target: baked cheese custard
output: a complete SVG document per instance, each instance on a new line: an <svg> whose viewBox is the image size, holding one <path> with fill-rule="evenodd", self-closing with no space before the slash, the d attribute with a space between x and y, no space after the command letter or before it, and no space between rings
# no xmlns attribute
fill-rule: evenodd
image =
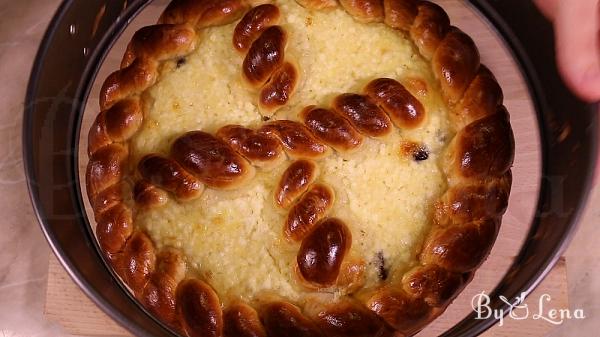
<svg viewBox="0 0 600 337"><path fill-rule="evenodd" d="M119 70L109 76L102 87L99 113L89 133L87 191L96 221L96 235L105 258L143 306L172 329L186 336L411 336L439 315L466 285L491 249L509 198L514 142L500 87L489 70L479 63L479 55L472 39L451 24L444 10L431 2L412 0L289 0L263 1L231 0L174 0L165 10L157 25L141 28L129 44Z"/></svg>

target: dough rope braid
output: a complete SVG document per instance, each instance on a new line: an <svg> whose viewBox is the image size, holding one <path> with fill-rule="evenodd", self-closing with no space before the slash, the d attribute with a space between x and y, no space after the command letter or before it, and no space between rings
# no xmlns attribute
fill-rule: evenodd
<svg viewBox="0 0 600 337"><path fill-rule="evenodd" d="M302 6L312 9L325 9L339 5L360 22L382 22L410 37L423 57L430 61L448 107L450 121L456 132L442 159L449 188L435 204L434 225L426 239L419 258L420 265L407 272L402 279L354 297L346 296L336 303L310 303L302 309L284 300L267 301L256 309L244 303L234 303L223 311L217 294L207 283L191 276L182 253L169 247L157 252L149 236L133 226L133 211L122 195L133 192L135 202L142 207L156 207L164 204L170 194L180 201L199 197L204 188L234 189L253 177L255 166L267 168L279 165L285 158L284 152L295 160L286 173L295 165L310 173L289 182L275 197L275 204L290 209L288 218L294 218L295 208L316 195L333 203L333 191L316 180L318 173L313 162L333 151L352 151L359 147L363 136L381 137L391 132L391 123L405 129L419 124L419 100L412 101L391 79L378 79L367 85L363 94L344 94L335 98L330 109L308 107L299 114L303 123L282 120L266 123L257 130L236 126L224 126L215 135L193 130L175 141L170 158L149 154L138 163L139 178L133 186L126 176L129 156L128 142L141 126L144 116L142 94L157 82L160 68L194 52L202 28L234 22L259 1L225 0L175 0L166 8L157 25L141 28L129 44L119 70L109 76L102 87L99 113L89 133L89 161L86 174L87 191L97 224L96 233L101 248L110 264L146 308L164 322L187 336L371 336L412 335L441 313L472 277L474 270L483 262L495 240L510 191L514 142L500 87L489 70L479 63L479 54L472 40L457 28L451 26L446 13L438 6L427 1L407 0L297 0ZM306 281L320 285L330 285L342 278L344 258L350 246L351 234L340 220L326 217L327 201L321 217L311 229L297 231L292 223L286 227L292 240L301 240L299 272ZM339 253L331 264L303 265L301 256L309 251L319 255L328 253L333 245ZM225 161L219 163L205 159L208 147ZM333 132L319 132L328 120L338 127ZM319 238L328 232L333 239L327 246ZM275 26L269 23L252 45ZM276 79L274 67L269 78ZM261 88L269 87L269 82L263 82ZM393 104L401 99L404 105Z"/></svg>
<svg viewBox="0 0 600 337"><path fill-rule="evenodd" d="M266 115L273 113L287 103L297 86L299 73L294 65L290 62L285 60L285 49L287 42L287 35L281 26L276 25L280 17L279 7L271 4L264 4L253 8L247 12L236 26L233 35L233 44L238 51L247 53L242 64L244 80L252 87L260 89L259 95L258 106L261 112Z"/></svg>

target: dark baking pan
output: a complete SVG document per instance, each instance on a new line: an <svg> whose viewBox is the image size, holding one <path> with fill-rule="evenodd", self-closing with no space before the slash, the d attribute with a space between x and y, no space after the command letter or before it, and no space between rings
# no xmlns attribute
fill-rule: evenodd
<svg viewBox="0 0 600 337"><path fill-rule="evenodd" d="M75 282L106 313L137 336L171 336L171 332L145 312L116 279L103 260L85 214L78 173L78 144L81 119L90 90L100 65L112 45L132 18L144 8L149 0L110 0L69 0L62 3L50 24L37 55L27 91L23 129L23 155L31 198L42 228L52 249ZM551 26L536 10L531 1L513 0L493 1L471 0L471 4L497 31L516 60L527 82L535 107L541 137L542 177L536 212L530 231L518 256L491 296L493 309L508 308L494 294L514 298L523 292L530 293L550 270L566 247L573 233L590 189L597 151L598 123L597 106L583 103L566 89L556 70ZM472 314L447 331L442 336L471 336L479 334L494 324L497 319L476 320ZM73 34L71 23L77 23L80 31L96 31L93 35ZM98 24L95 19L99 11L104 11L104 19ZM556 193L562 193L558 210L555 203Z"/></svg>

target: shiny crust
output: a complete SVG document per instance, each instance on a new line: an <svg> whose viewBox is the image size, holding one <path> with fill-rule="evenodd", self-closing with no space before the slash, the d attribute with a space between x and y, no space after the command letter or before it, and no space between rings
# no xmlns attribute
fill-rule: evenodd
<svg viewBox="0 0 600 337"><path fill-rule="evenodd" d="M130 138L135 134L141 125L143 118L140 103L138 99L127 99L118 102L109 109L101 112L97 117L93 124L88 136L88 154L91 155L101 148L114 142L121 142Z"/></svg>
<svg viewBox="0 0 600 337"><path fill-rule="evenodd" d="M299 308L292 304L287 302L273 302L265 305L261 308L261 317L267 332L268 336L308 337L324 337L317 327L313 322L303 315Z"/></svg>
<svg viewBox="0 0 600 337"><path fill-rule="evenodd" d="M472 39L457 28L452 28L443 39L434 54L432 60L432 65L434 72L440 80L442 92L447 100L452 104L456 103L461 97L477 73L479 66L479 53Z"/></svg>
<svg viewBox="0 0 600 337"><path fill-rule="evenodd" d="M413 334L438 315L462 289L488 254L497 234L501 217L506 208L511 182L510 169L514 154L514 142L500 87L489 70L479 63L479 55L473 41L452 25L443 8L428 1L406 0L340 0L341 7L361 22L382 22L409 35L423 57L430 61L450 110L450 121L457 134L447 147L443 165L450 187L435 205L433 230L426 238L417 265L400 280L370 291L363 304L343 299L308 313L310 320L294 304L279 301L260 306L260 319L254 310L246 304L235 304L227 309L224 320L219 299L209 285L197 279L182 280L186 274L185 262L179 252L168 248L156 255L153 243L145 233L133 229L133 211L123 201L123 191L131 191L140 207L155 207L166 201L164 186L152 179L158 172L145 172L152 182L142 178L131 189L126 182L128 153L127 144L144 120L139 96L156 82L160 63L174 61L194 51L201 28L233 22L243 16L249 5L261 1L221 0L175 0L166 8L157 25L141 29L129 44L120 69L109 76L101 88L99 113L89 132L89 161L86 173L86 187L97 223L96 234L102 250L116 271L146 307L166 323L190 336L246 336L322 336L321 330L329 336L388 336L390 326L403 335ZM422 119L418 99L405 98L404 111L414 109L413 118L394 118L402 115L386 107L386 96L366 86L365 96L345 94L333 100L332 110L346 119L359 135L381 137L391 132L390 121L402 128L414 127ZM292 63L284 70L285 31L273 27L270 32L276 57L263 64L250 61L264 59L259 51L246 58L260 71L251 73L249 82L261 92L261 111L274 111L294 92L297 81L291 73L298 70ZM291 207L285 235L293 240L308 240L317 222L325 216L333 200L333 191L310 180L283 199ZM276 140L290 157L319 159L332 151L313 131L296 121L268 122L253 134ZM225 188L237 186L252 176L252 166L265 164L243 146L222 134L201 136L222 151L221 162L209 167L224 169L223 160L236 163L234 178L212 180L208 187ZM252 45L276 23L279 15L269 14L242 29L234 44L240 51L251 53ZM364 262L348 256L340 265L336 285L359 288ZM212 179L190 157L191 152L174 146L171 157L200 181ZM302 6L317 10L338 6L335 0L297 0ZM297 219L300 226L290 225L289 219Z"/></svg>
<svg viewBox="0 0 600 337"><path fill-rule="evenodd" d="M282 66L284 59L284 51L287 41L287 35L281 26L271 26L263 31L252 44L242 64L243 69L242 73L247 82L254 87L259 87L265 84L275 70Z"/></svg>
<svg viewBox="0 0 600 337"><path fill-rule="evenodd" d="M243 77L250 86L259 90L258 106L262 114L271 114L288 103L299 82L299 72L296 65L292 62L285 60L285 50L287 42L287 34L282 27L274 25L279 21L280 12L277 6L270 4L262 4L248 11L236 26L233 35L233 45L238 51L247 53L243 61L242 68Z"/></svg>
<svg viewBox="0 0 600 337"><path fill-rule="evenodd" d="M442 227L434 228L427 238L421 253L421 261L427 264L435 264L453 272L468 272L477 268L488 254L495 240L499 227L499 222L496 218L476 221L466 224L454 225L447 227Z"/></svg>
<svg viewBox="0 0 600 337"><path fill-rule="evenodd" d="M433 309L422 298L410 296L401 290L383 288L366 302L367 307L374 312L389 325L404 335L411 335L416 332L429 322L433 317Z"/></svg>
<svg viewBox="0 0 600 337"><path fill-rule="evenodd" d="M182 57L189 53L195 48L196 38L196 33L192 26L185 24L162 24L151 26L143 27L135 33L127 48L121 63L121 68L127 67L137 58L152 59L158 61L162 61L177 57Z"/></svg>
<svg viewBox="0 0 600 337"><path fill-rule="evenodd" d="M302 158L317 159L326 156L331 152L330 148L315 137L306 126L298 122L287 120L279 120L264 124L259 130L259 132L276 138L283 144L284 148L289 155L294 158Z"/></svg>
<svg viewBox="0 0 600 337"><path fill-rule="evenodd" d="M101 216L106 212L110 210L119 204L123 202L123 195L125 191L126 184L119 182L109 187L98 193L92 198L90 198L90 202L92 207L95 211L95 218L98 222Z"/></svg>
<svg viewBox="0 0 600 337"><path fill-rule="evenodd" d="M326 336L335 337L391 337L393 332L375 313L367 309L362 303L349 299L345 299L332 304L315 302L307 307L307 315L313 319Z"/></svg>
<svg viewBox="0 0 600 337"><path fill-rule="evenodd" d="M150 276L154 270L156 263L156 255L154 245L150 238L143 232L139 231L135 231L127 242L122 253L118 254L113 265L117 273L138 297L145 288Z"/></svg>
<svg viewBox="0 0 600 337"><path fill-rule="evenodd" d="M303 193L307 191L310 185L316 180L318 173L318 168L316 164L309 160L299 159L301 160L294 161L284 172L275 190L274 195L275 203L280 207L286 209L290 207Z"/></svg>
<svg viewBox="0 0 600 337"><path fill-rule="evenodd" d="M514 140L507 111L503 106L498 106L497 112L471 123L458 132L448 147L444 168L450 177L458 179L484 179L488 177L501 177L511 168L514 157Z"/></svg>
<svg viewBox="0 0 600 337"><path fill-rule="evenodd" d="M353 94L348 93L337 96L332 103L332 109L341 115L348 119L349 123L361 133L370 137L384 137L392 132L392 124L390 119L383 110L380 109L372 99L365 95Z"/></svg>
<svg viewBox="0 0 600 337"><path fill-rule="evenodd" d="M401 84L395 80L387 78L381 78L371 81L365 88L365 92L381 109L387 113L391 120L397 127L405 129L411 129L419 126L423 121L425 117L425 109L420 101L415 97Z"/></svg>
<svg viewBox="0 0 600 337"><path fill-rule="evenodd" d="M286 158L281 143L275 139L262 133L259 133L254 130L237 125L226 125L217 131L216 136L228 144L236 151L257 166L268 168L276 166Z"/></svg>
<svg viewBox="0 0 600 337"><path fill-rule="evenodd" d="M222 336L223 330L223 314L221 308L221 304L217 295L211 287L204 282L197 279L186 279L180 283L176 290L177 312L180 323L189 337L218 337Z"/></svg>
<svg viewBox="0 0 600 337"><path fill-rule="evenodd" d="M341 269L341 265L351 246L352 236L350 231L344 223L340 219L334 218L327 218L317 224L316 226L303 240L297 255L297 260L299 275L301 279L319 288L325 288L335 284Z"/></svg>
<svg viewBox="0 0 600 337"><path fill-rule="evenodd" d="M172 327L178 328L179 326L176 309L176 290L179 283L185 276L186 266L184 259L180 252L173 249L164 249L157 257L156 269L151 275L141 295L140 301L150 312Z"/></svg>
<svg viewBox="0 0 600 337"><path fill-rule="evenodd" d="M190 173L183 169L181 165L174 160L154 154L150 154L143 157L138 164L138 170L143 178L148 182L174 194L178 200L190 200L200 196L204 189L204 185Z"/></svg>
<svg viewBox="0 0 600 337"><path fill-rule="evenodd" d="M172 157L188 171L203 183L212 188L231 189L237 187L251 179L254 175L255 170L246 159L236 152L226 143L212 135L201 131L190 131L174 141L171 151Z"/></svg>
<svg viewBox="0 0 600 337"><path fill-rule="evenodd" d="M450 21L445 11L438 5L428 1L419 1L417 8L417 15L414 20L408 31L413 41L419 49L421 55L430 60L434 53L437 49L440 43L450 28ZM398 1L396 0L383 0L385 2Z"/></svg>
<svg viewBox="0 0 600 337"><path fill-rule="evenodd" d="M133 198L136 204L142 208L153 208L161 206L167 203L168 199L167 192L161 189L145 180L139 180L134 184L133 193Z"/></svg>
<svg viewBox="0 0 600 337"><path fill-rule="evenodd" d="M262 31L269 27L278 23L280 16L280 12L277 6L270 4L264 4L253 8L247 12L236 26L233 35L233 43L235 48L239 51L243 52L247 51Z"/></svg>
<svg viewBox="0 0 600 337"><path fill-rule="evenodd" d="M418 0L390 0L388 1L383 1L385 15L384 22L390 27L408 31L413 23L418 13Z"/></svg>
<svg viewBox="0 0 600 337"><path fill-rule="evenodd" d="M266 332L261 322L257 311L247 304L241 303L235 303L229 306L224 313L224 337L267 337Z"/></svg>
<svg viewBox="0 0 600 337"><path fill-rule="evenodd" d="M98 216L97 219L96 235L101 248L106 255L110 258L117 253L121 252L133 232L133 222L131 209L122 203L118 203L105 212Z"/></svg>
<svg viewBox="0 0 600 337"><path fill-rule="evenodd" d="M158 62L152 59L139 57L135 59L130 65L111 74L106 80L101 88L100 97L100 106L102 110L109 109L117 102L132 96L138 95L150 87L156 82L158 75Z"/></svg>
<svg viewBox="0 0 600 337"><path fill-rule="evenodd" d="M338 4L336 0L295 0L297 3L304 7L308 9L318 10L322 10L334 8L338 6Z"/></svg>
<svg viewBox="0 0 600 337"><path fill-rule="evenodd" d="M97 194L114 185L120 183L124 174L124 166L128 156L128 150L122 145L115 143L103 147L91 155L88 164L86 174L86 186L89 199L93 200Z"/></svg>
<svg viewBox="0 0 600 337"><path fill-rule="evenodd" d="M363 137L352 125L348 120L341 115L329 109L319 108L310 105L301 112L300 117L309 130L320 140L340 152L347 152L356 150L363 143Z"/></svg>
<svg viewBox="0 0 600 337"><path fill-rule="evenodd" d="M379 22L383 20L384 16L383 6L382 1L378 0L339 0L340 5L351 15L358 21L366 23L375 22Z"/></svg>
<svg viewBox="0 0 600 337"><path fill-rule="evenodd" d="M183 24L187 23L199 28L228 24L239 18L247 8L246 2L238 0L205 0L201 1L185 0L173 0L167 7L159 19L159 23L170 24Z"/></svg>
<svg viewBox="0 0 600 337"><path fill-rule="evenodd" d="M402 279L403 289L406 293L418 298L422 298L428 305L438 307L447 305L454 295L461 290L466 281L466 277L459 273L452 272L434 264L429 265L419 266L414 268L405 274Z"/></svg>
<svg viewBox="0 0 600 337"><path fill-rule="evenodd" d="M448 189L436 204L434 218L436 224L443 226L454 224L468 223L478 220L495 218L501 216L505 211L508 205L508 199L510 192L512 180L510 169L500 178L487 181L476 181L471 184L459 184Z"/></svg>
<svg viewBox="0 0 600 337"><path fill-rule="evenodd" d="M259 107L262 112L270 113L285 105L290 99L295 90L299 80L299 74L296 66L290 62L286 62L280 67L273 71L269 80L262 88L259 94Z"/></svg>
<svg viewBox="0 0 600 337"><path fill-rule="evenodd" d="M310 188L292 207L289 212L284 227L284 236L288 239L295 241L303 240L313 229L318 222L326 216L333 206L334 202L334 192L329 186L322 184L313 184Z"/></svg>

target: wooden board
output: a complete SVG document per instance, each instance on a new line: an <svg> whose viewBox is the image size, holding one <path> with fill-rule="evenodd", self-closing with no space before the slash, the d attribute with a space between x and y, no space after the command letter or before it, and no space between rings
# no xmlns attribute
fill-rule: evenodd
<svg viewBox="0 0 600 337"><path fill-rule="evenodd" d="M132 336L94 305L70 278L52 254L49 264L48 283L45 311L45 315L48 319L58 322L70 333L74 335L111 337ZM551 301L543 306L544 313L551 309L568 309L566 273L566 262L562 258L552 271L541 284L528 298L525 302L528 306L530 317L525 320L518 320L506 319L503 326L495 326L483 335L496 337L505 336L544 336L555 326L545 321L538 319L533 319L533 314L539 311L539 302L541 294L547 294L551 297ZM479 289L467 289L452 305L446 312L423 331L419 336L424 337L437 336L462 318L472 309L470 300L474 294L479 293ZM479 285L491 290L498 280L497 272L492 268L485 268L478 271ZM511 258L503 257L502 259L511 260ZM522 315L522 311L517 314Z"/></svg>
<svg viewBox="0 0 600 337"><path fill-rule="evenodd" d="M522 245L534 213L541 175L540 143L536 120L528 90L514 61L497 35L461 0L439 0L451 18L453 24L462 29L474 39L480 50L482 62L492 70L504 91L504 103L511 115L511 121L515 136L515 162L513 168L513 186L508 209L495 245L488 260L482 266L471 283L441 317L423 331L419 336L436 336L451 327L471 311L471 300L474 295L484 290L488 292L492 290L511 265L513 256L517 255ZM97 309L70 280L53 257L50 263L46 311L48 317L59 322L72 334L94 336L127 336L126 332ZM167 0L159 0L151 3L144 12L133 21L111 51L99 71L98 79L94 84L82 121L82 130L88 130L98 111L98 95L103 79L117 68L127 43L135 31L142 26L152 24L165 6ZM530 298L531 303L530 312L536 312L540 295L547 292L552 298L550 305L558 309L568 307L565 260L561 261L554 270ZM496 327L488 333L492 336L543 336L555 326L542 320L510 320L502 327ZM80 165L80 177L83 182L87 157L85 150L87 142L87 132L81 132Z"/></svg>

